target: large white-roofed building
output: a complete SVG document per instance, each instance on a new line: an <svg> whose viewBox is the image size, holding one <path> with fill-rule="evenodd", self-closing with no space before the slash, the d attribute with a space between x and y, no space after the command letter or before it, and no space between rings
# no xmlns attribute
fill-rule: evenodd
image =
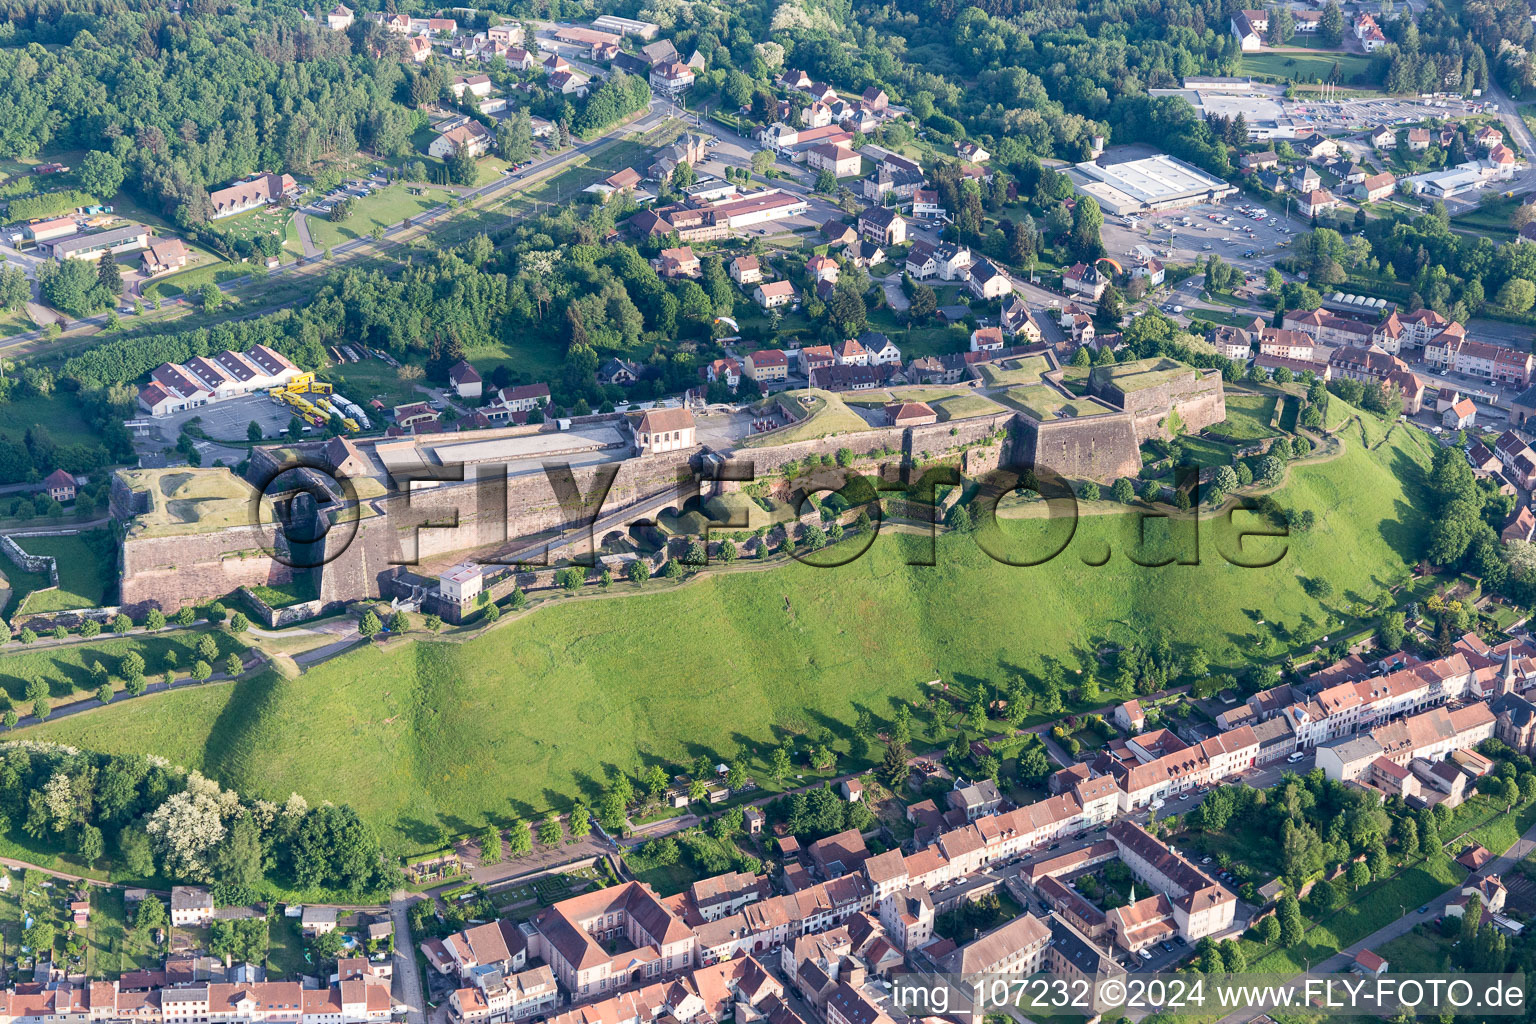
<svg viewBox="0 0 1536 1024"><path fill-rule="evenodd" d="M1094 197L1105 212L1119 215L1148 211L1173 209L1216 200L1236 192L1235 186L1174 157L1159 155L1106 164L1090 161L1077 164L1069 172L1077 192Z"/></svg>

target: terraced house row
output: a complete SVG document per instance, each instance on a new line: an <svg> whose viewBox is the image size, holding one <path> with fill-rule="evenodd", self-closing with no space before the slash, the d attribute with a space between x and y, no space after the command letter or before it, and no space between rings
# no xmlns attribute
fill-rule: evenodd
<svg viewBox="0 0 1536 1024"><path fill-rule="evenodd" d="M142 985L143 971L120 980L70 984L20 983L0 992L0 1024L78 1024L89 1021L119 1021L151 1024L382 1024L404 1009L392 1000L389 973L378 971L363 958L340 960L336 982L325 988L307 989L297 982L210 983L170 985Z"/></svg>

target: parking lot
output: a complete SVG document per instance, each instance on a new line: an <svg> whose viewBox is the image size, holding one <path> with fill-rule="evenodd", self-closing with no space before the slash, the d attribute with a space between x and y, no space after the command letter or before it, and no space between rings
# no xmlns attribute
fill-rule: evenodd
<svg viewBox="0 0 1536 1024"><path fill-rule="evenodd" d="M328 214L337 203L347 199L358 199L370 195L374 189L382 186L386 183L384 179L377 176L367 181L355 180L346 182L303 207L306 212Z"/></svg>
<svg viewBox="0 0 1536 1024"><path fill-rule="evenodd" d="M1294 234L1305 227L1298 222L1290 221L1235 197L1226 204L1205 204L1138 217L1106 217L1102 236L1109 255L1116 260L1138 257L1140 246L1153 251L1159 260L1194 262L1214 253L1230 263L1261 271L1278 251L1289 245Z"/></svg>
<svg viewBox="0 0 1536 1024"><path fill-rule="evenodd" d="M267 395L244 396L208 404L150 420L157 438L165 444L174 444L180 434L183 425L195 417L199 418L202 429L209 437L244 443L249 423L253 421L261 424L266 438L274 439L288 426L293 412L289 407L272 401Z"/></svg>

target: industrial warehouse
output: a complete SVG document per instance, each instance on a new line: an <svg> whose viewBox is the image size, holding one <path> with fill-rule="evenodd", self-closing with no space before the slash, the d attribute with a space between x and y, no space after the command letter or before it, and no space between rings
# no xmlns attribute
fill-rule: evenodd
<svg viewBox="0 0 1536 1024"><path fill-rule="evenodd" d="M1202 171L1188 163L1165 154L1106 164L1090 161L1079 163L1067 172L1078 193L1094 197L1105 213L1119 215L1180 208L1206 202L1213 202L1236 192L1235 186Z"/></svg>

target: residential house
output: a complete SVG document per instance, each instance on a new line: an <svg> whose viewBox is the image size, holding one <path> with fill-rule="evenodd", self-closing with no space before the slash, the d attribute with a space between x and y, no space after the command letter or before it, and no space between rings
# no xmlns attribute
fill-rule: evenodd
<svg viewBox="0 0 1536 1024"><path fill-rule="evenodd" d="M762 271L760 261L756 255L747 255L733 259L728 268L728 272L732 279L741 286L754 285L762 281Z"/></svg>
<svg viewBox="0 0 1536 1024"><path fill-rule="evenodd" d="M1473 425L1476 415L1476 407L1472 399L1464 398L1444 410L1441 417L1443 426L1448 429L1455 430L1464 429Z"/></svg>
<svg viewBox="0 0 1536 1024"><path fill-rule="evenodd" d="M787 305L795 301L795 292L793 286L787 281L760 282L754 291L754 300L765 310Z"/></svg>
<svg viewBox="0 0 1536 1024"><path fill-rule="evenodd" d="M462 149L467 150L473 158L483 156L489 149L493 141L492 135L479 121L471 119L440 134L429 143L428 154L439 159L447 159L455 155Z"/></svg>
<svg viewBox="0 0 1536 1024"><path fill-rule="evenodd" d="M459 398L476 399L481 398L483 382L481 376L467 360L461 360L449 370L449 382L455 393Z"/></svg>
<svg viewBox="0 0 1536 1024"><path fill-rule="evenodd" d="M984 163L990 159L990 153L977 143L972 141L957 141L954 146L961 160L976 164Z"/></svg>
<svg viewBox="0 0 1536 1024"><path fill-rule="evenodd" d="M747 376L760 385L787 380L788 370L788 358L782 350L774 349L764 349L752 352L746 358L744 365Z"/></svg>
<svg viewBox="0 0 1536 1024"><path fill-rule="evenodd" d="M599 369L596 374L597 383L601 385L612 384L622 386L627 386L636 382L642 374L642 368L637 364L618 358L610 358Z"/></svg>
<svg viewBox="0 0 1536 1024"><path fill-rule="evenodd" d="M1297 202L1297 210L1304 217L1315 217L1323 213L1336 208L1339 204L1339 200L1331 193L1326 190L1316 189L1302 195Z"/></svg>
<svg viewBox="0 0 1536 1024"><path fill-rule="evenodd" d="M694 70L687 65L675 61L653 66L649 75L649 83L655 91L665 96L676 97L681 95L691 88L695 81Z"/></svg>
<svg viewBox="0 0 1536 1024"><path fill-rule="evenodd" d="M862 366L869 366L868 353L857 339L844 339L831 347L836 361L836 365L843 366L855 365Z"/></svg>
<svg viewBox="0 0 1536 1024"><path fill-rule="evenodd" d="M986 258L977 261L970 267L968 283L969 290L975 295L984 299L997 299L1013 293L1013 282L1009 275Z"/></svg>
<svg viewBox="0 0 1536 1024"><path fill-rule="evenodd" d="M840 178L859 175L863 158L845 145L818 144L811 147L805 151L807 166L816 171L825 170Z"/></svg>
<svg viewBox="0 0 1536 1024"><path fill-rule="evenodd" d="M1366 202L1376 202L1390 197L1395 189L1396 183L1395 177L1389 171L1364 177L1356 186L1354 194L1357 199Z"/></svg>
<svg viewBox="0 0 1536 1024"><path fill-rule="evenodd" d="M690 246L681 247L661 250L659 261L659 271L661 276L670 278L683 277L697 277L701 275L701 262Z"/></svg>
<svg viewBox="0 0 1536 1024"><path fill-rule="evenodd" d="M713 361L704 368L706 380L711 383L723 383L730 389L734 391L739 385L742 374L742 366L737 360L730 358L721 358Z"/></svg>
<svg viewBox="0 0 1536 1024"><path fill-rule="evenodd" d="M56 469L42 480L41 491L53 500L61 504L72 502L76 498L77 488L76 480L70 473L63 469Z"/></svg>
<svg viewBox="0 0 1536 1024"><path fill-rule="evenodd" d="M1079 262L1064 270L1062 277L1063 286L1068 292L1085 295L1091 300L1097 302L1110 283L1109 278L1097 270L1095 265Z"/></svg>
<svg viewBox="0 0 1536 1024"><path fill-rule="evenodd" d="M989 352L1000 351L1005 345L1003 332L1001 327L988 327L975 329L970 337L970 352Z"/></svg>
<svg viewBox="0 0 1536 1024"><path fill-rule="evenodd" d="M1145 715L1138 701L1133 699L1124 702L1116 707L1113 716L1114 723L1120 728L1132 733L1138 733L1142 731L1145 725Z"/></svg>
<svg viewBox="0 0 1536 1024"><path fill-rule="evenodd" d="M888 336L879 331L867 330L859 335L857 340L866 352L868 365L875 366L900 366L902 359L901 352Z"/></svg>
<svg viewBox="0 0 1536 1024"><path fill-rule="evenodd" d="M1260 19L1259 23L1267 24L1267 15L1261 11L1240 10L1233 13L1230 20L1231 33L1239 40L1239 47L1242 52L1256 52L1263 48L1264 42L1263 30L1257 27L1255 16Z"/></svg>
<svg viewBox="0 0 1536 1024"><path fill-rule="evenodd" d="M265 173L209 193L212 220L235 215L265 205L276 203L297 191L297 186L293 178L286 174Z"/></svg>
<svg viewBox="0 0 1536 1024"><path fill-rule="evenodd" d="M159 238L151 241L148 247L140 256L144 272L148 275L158 274L185 267L188 257L188 250L180 238Z"/></svg>
<svg viewBox="0 0 1536 1024"><path fill-rule="evenodd" d="M462 99L466 93L477 98L484 98L491 94L493 87L491 80L487 75L480 74L470 76L456 75L451 79L450 88L456 99Z"/></svg>
<svg viewBox="0 0 1536 1024"><path fill-rule="evenodd" d="M548 384L540 383L511 386L500 389L496 394L492 402L483 410L490 419L508 419L517 414L525 414L545 407L549 404L551 396Z"/></svg>
<svg viewBox="0 0 1536 1024"><path fill-rule="evenodd" d="M806 270L809 277L813 284L818 284L824 281L836 284L840 273L840 268L836 260L831 257L822 255L814 255L807 261Z"/></svg>
<svg viewBox="0 0 1536 1024"><path fill-rule="evenodd" d="M883 246L899 245L906 241L907 225L906 221L894 207L872 206L865 209L858 217L858 232L861 237Z"/></svg>
<svg viewBox="0 0 1536 1024"><path fill-rule="evenodd" d="M306 936L316 936L335 931L338 926L338 908L327 906L306 905L303 909L301 915L301 929Z"/></svg>

